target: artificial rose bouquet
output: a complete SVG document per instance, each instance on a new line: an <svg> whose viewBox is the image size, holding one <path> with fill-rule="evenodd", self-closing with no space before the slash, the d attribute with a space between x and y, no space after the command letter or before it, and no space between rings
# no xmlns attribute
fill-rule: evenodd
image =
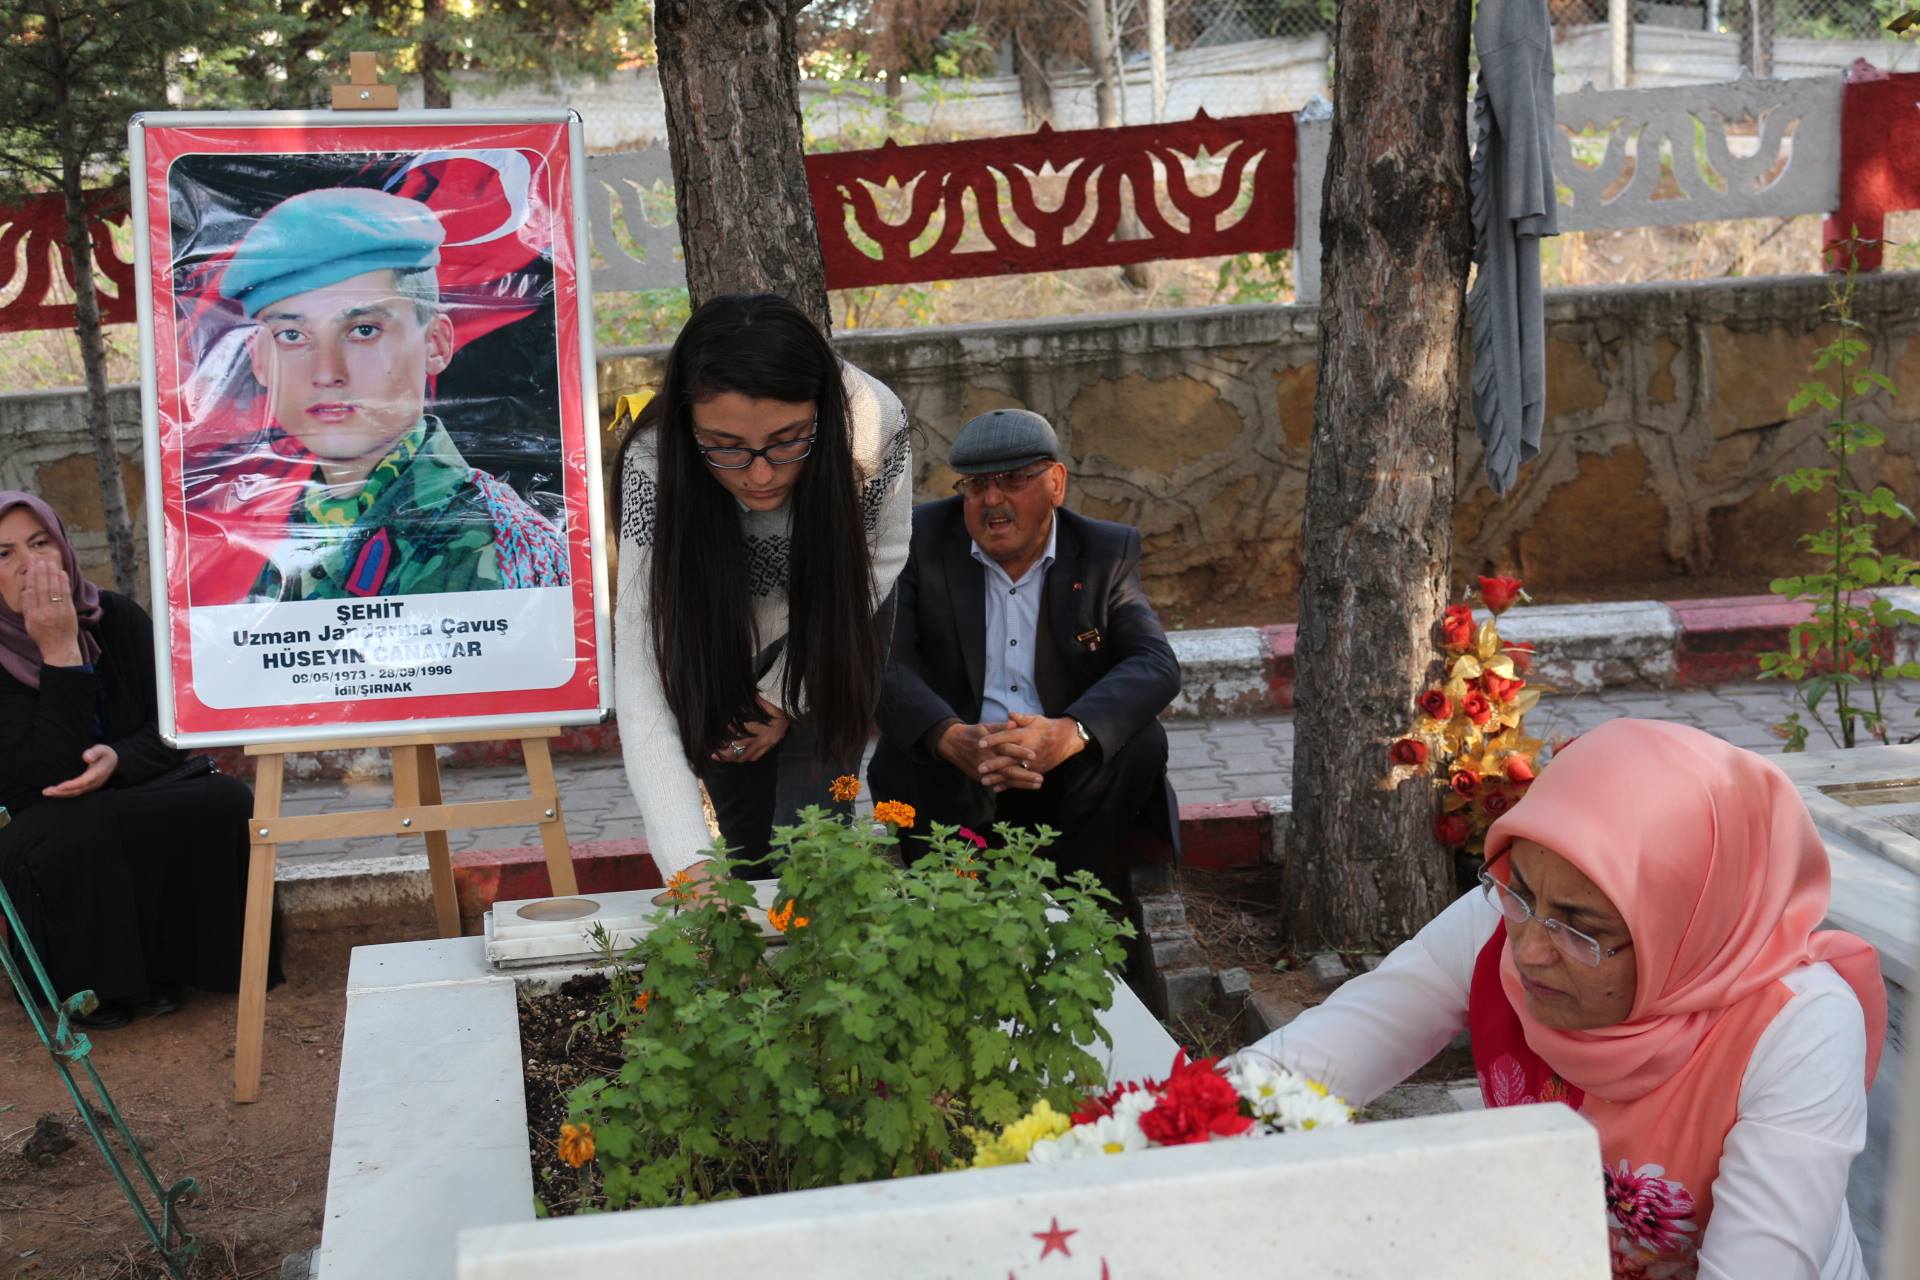
<svg viewBox="0 0 1920 1280"><path fill-rule="evenodd" d="M1213 1058L1191 1061L1181 1052L1164 1080L1128 1081L1085 1099L1071 1115L1062 1115L1044 1100L1020 1119L995 1132L970 1131L975 1144L974 1168L1023 1163L1042 1164L1105 1154L1346 1125L1353 1122L1354 1110L1320 1083L1259 1056L1243 1054L1225 1062Z"/></svg>
<svg viewBox="0 0 1920 1280"><path fill-rule="evenodd" d="M1516 803L1545 761L1545 744L1524 734L1523 719L1538 703L1542 691L1526 680L1533 656L1532 644L1502 642L1497 617L1526 596L1520 580L1502 577L1480 577L1479 597L1494 617L1478 622L1469 603L1448 607L1440 625L1445 671L1442 683L1424 690L1416 700L1417 717L1408 732L1388 746L1390 768L1384 785L1391 789L1415 775L1430 777L1446 790L1433 828L1436 839L1450 847L1478 855L1491 824Z"/></svg>

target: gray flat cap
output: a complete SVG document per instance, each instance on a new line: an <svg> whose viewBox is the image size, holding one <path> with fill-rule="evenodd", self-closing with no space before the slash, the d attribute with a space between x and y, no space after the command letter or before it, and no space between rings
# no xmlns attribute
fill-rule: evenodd
<svg viewBox="0 0 1920 1280"><path fill-rule="evenodd" d="M1023 409L998 409L977 416L964 425L950 449L949 466L961 475L988 474L1010 470L1044 459L1060 460L1059 444L1054 430L1042 415Z"/></svg>

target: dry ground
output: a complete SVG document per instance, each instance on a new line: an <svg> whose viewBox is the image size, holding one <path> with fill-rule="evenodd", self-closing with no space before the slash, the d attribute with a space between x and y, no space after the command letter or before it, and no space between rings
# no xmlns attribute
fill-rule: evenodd
<svg viewBox="0 0 1920 1280"><path fill-rule="evenodd" d="M231 1100L234 998L194 993L179 1013L92 1035L96 1067L163 1184L190 1176L200 1181L203 1194L182 1215L202 1244L194 1280L245 1280L277 1276L283 1257L319 1242L342 1029L347 955L353 944L401 938L295 934L284 962L290 982L269 995L262 1100L242 1107ZM0 1276L8 1280L146 1280L162 1276L142 1230L72 1108L52 1064L18 1003L0 994L0 1110L0 1149ZM39 1116L56 1115L78 1142L42 1165L21 1154Z"/></svg>

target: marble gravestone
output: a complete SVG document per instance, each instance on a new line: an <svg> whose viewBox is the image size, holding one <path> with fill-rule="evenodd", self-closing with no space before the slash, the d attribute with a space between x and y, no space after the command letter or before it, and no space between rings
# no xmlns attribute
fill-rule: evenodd
<svg viewBox="0 0 1920 1280"><path fill-rule="evenodd" d="M777 1276L803 1280L1186 1280L1201 1276L1265 1276L1280 1280L1453 1280L1545 1276L1560 1280L1606 1280L1610 1274L1599 1147L1594 1130L1567 1108L1551 1104L1142 1152L1056 1164L976 1170L689 1207L622 1213L463 1231L458 1240L458 1280L572 1280L584 1276L624 1276L660 1280Z"/></svg>

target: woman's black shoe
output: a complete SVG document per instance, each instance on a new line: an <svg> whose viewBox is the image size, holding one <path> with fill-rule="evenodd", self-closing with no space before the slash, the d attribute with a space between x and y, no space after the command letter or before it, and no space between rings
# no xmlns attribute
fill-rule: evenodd
<svg viewBox="0 0 1920 1280"><path fill-rule="evenodd" d="M86 1030L113 1030L123 1028L131 1023L134 1017L126 1006L117 1002L102 1002L90 1013L73 1016L69 1020L73 1026Z"/></svg>
<svg viewBox="0 0 1920 1280"><path fill-rule="evenodd" d="M132 1014L143 1017L160 1016L171 1013L179 1009L181 1004L181 997L178 989L170 986L161 986L154 989L146 1000L130 1002L130 1007Z"/></svg>

